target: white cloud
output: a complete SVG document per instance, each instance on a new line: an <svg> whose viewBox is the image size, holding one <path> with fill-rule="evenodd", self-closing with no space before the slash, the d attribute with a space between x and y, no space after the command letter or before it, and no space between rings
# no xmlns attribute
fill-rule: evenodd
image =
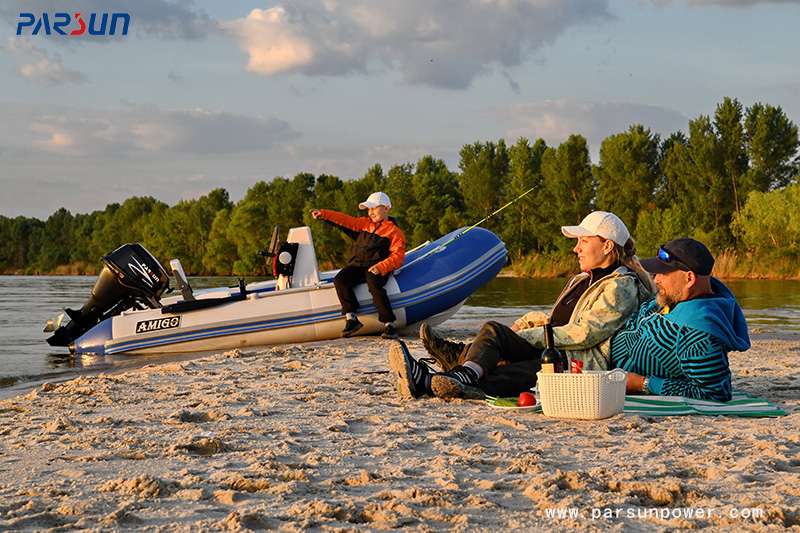
<svg viewBox="0 0 800 533"><path fill-rule="evenodd" d="M42 85L49 86L56 86L68 84L77 84L87 81L87 77L80 72L63 67L61 56L55 52L51 58L46 51L36 46L26 38L15 36L9 36L6 40L5 49L18 57L15 68L16 72L24 78L31 79Z"/></svg>
<svg viewBox="0 0 800 533"><path fill-rule="evenodd" d="M468 87L474 78L496 66L511 67L518 65L573 26L609 18L607 0L413 0L395 2L368 0L308 0L282 4L268 9L254 9L246 18L219 23L225 32L250 57L246 70L265 76L294 72L312 76L375 72L378 66L400 69L405 83L460 89Z"/></svg>
<svg viewBox="0 0 800 533"><path fill-rule="evenodd" d="M163 153L226 154L266 149L299 136L286 121L267 117L239 115L225 112L202 110L162 110L154 106L129 106L124 110L108 112L104 111L56 108L18 112L13 127L18 130L16 135L9 131L0 132L0 138L5 138L5 147L19 151L39 151L68 156L117 156L123 154L147 152ZM19 131L20 124L27 124L27 130Z"/></svg>

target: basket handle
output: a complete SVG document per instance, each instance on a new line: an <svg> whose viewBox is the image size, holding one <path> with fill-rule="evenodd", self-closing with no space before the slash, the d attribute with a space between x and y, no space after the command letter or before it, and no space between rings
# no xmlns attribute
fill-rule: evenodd
<svg viewBox="0 0 800 533"><path fill-rule="evenodd" d="M609 372L608 377L609 381L613 382L617 382L621 381L626 380L626 376L627 372L619 368L617 368Z"/></svg>

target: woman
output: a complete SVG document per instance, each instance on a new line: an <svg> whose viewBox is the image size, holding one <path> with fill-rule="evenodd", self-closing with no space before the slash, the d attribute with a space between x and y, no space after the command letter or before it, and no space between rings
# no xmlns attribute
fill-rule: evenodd
<svg viewBox="0 0 800 533"><path fill-rule="evenodd" d="M437 364L443 369L443 373L432 373L428 367L413 359L402 342L394 343L389 350L390 365L398 377L400 395L416 397L428 394L444 398L460 397L481 398L487 394L497 396L513 396L531 388L535 383L544 342L543 324L549 318L553 325L555 345L586 370L604 370L608 368L610 338L655 291L653 283L636 258L634 243L624 223L615 214L597 211L590 214L577 226L562 226L564 236L577 239L574 249L582 272L571 278L554 304L549 316L539 312L528 313L509 327L494 321L485 323L473 342L468 345L441 340L425 323L421 329L421 337L424 345Z"/></svg>

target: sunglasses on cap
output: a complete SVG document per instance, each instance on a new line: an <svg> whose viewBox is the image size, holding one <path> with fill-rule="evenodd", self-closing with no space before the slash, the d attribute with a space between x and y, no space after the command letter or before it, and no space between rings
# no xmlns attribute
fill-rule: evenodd
<svg viewBox="0 0 800 533"><path fill-rule="evenodd" d="M693 271L693 269L680 259L673 254L671 254L666 250L664 248L665 244L662 243L659 248L657 255L658 259L666 263L673 263L683 266L682 270Z"/></svg>

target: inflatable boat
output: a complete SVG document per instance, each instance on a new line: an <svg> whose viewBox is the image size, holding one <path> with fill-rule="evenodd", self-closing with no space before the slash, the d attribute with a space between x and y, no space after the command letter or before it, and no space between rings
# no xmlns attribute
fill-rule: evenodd
<svg viewBox="0 0 800 533"><path fill-rule="evenodd" d="M285 242L273 243L271 253L276 279L245 284L241 279L238 286L193 291L178 260L169 262L179 295L168 296L170 277L160 263L141 244L127 244L103 257L104 266L92 290L91 296L80 310L65 309L65 313L49 321L43 331L54 333L46 341L52 346L66 346L75 354L146 354L192 352L325 340L339 338L344 321L333 283L337 271L319 272L309 227L291 228ZM407 252L403 266L395 270L386 286L401 335L409 332L423 322L440 324L455 314L469 296L496 276L506 262L506 250L502 241L488 229L464 228ZM358 316L364 326L357 335L374 335L384 331L367 287L364 283L355 289L360 305Z"/></svg>

